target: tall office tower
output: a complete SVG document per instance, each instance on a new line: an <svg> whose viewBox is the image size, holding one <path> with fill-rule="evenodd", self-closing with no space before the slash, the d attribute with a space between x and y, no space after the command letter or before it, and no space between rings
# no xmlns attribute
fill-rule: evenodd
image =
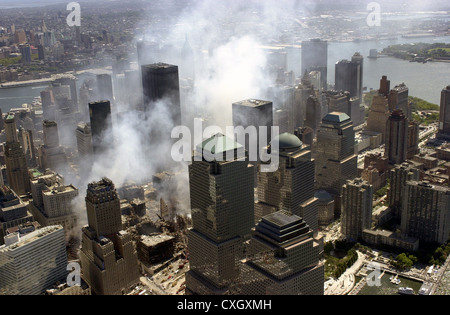
<svg viewBox="0 0 450 315"><path fill-rule="evenodd" d="M147 118L161 110L156 107L159 101L165 102L165 110L168 111L169 115L168 119L171 119L172 123L169 130L171 131L173 127L181 124L181 115L180 94L178 68L178 66L161 63L146 65L141 67L142 75L142 81L144 97L144 103L145 113Z"/></svg>
<svg viewBox="0 0 450 315"><path fill-rule="evenodd" d="M381 135L382 144L386 141L386 125L390 115L387 97L380 93L380 94L374 96L369 112L367 121L367 125L365 129L367 131L374 132Z"/></svg>
<svg viewBox="0 0 450 315"><path fill-rule="evenodd" d="M346 91L339 91L329 90L321 94L326 97L327 108L326 113L333 112L342 112L347 114L352 120L355 126L360 124L364 122L362 118L360 104L360 100L356 97L351 97L350 92Z"/></svg>
<svg viewBox="0 0 450 315"><path fill-rule="evenodd" d="M60 146L59 139L57 123L53 121L44 120L43 123L44 145L39 146L39 165L42 170L50 169L59 172L65 172L68 166L67 161L66 155L62 146Z"/></svg>
<svg viewBox="0 0 450 315"><path fill-rule="evenodd" d="M380 80L380 88L378 92L382 95L388 97L388 96L390 92L390 80L387 80L387 76L382 76L382 77Z"/></svg>
<svg viewBox="0 0 450 315"><path fill-rule="evenodd" d="M56 108L55 101L52 89L48 88L40 92L41 99L42 103L43 114L43 118L47 120L55 120L56 118Z"/></svg>
<svg viewBox="0 0 450 315"><path fill-rule="evenodd" d="M250 139L249 134L245 134L245 149L247 152L251 148L255 154L255 160L251 161L252 162L259 161L260 154L259 154L262 148L260 145L260 127L265 127L267 131L267 137L261 140L265 143L264 148L271 140L271 129L273 126L273 103L269 101L250 99L241 101L232 104L232 109L233 125L235 128L240 126L244 128L243 133L247 127L255 127L256 129L257 136L254 140L258 142L254 143L250 143ZM244 136L244 135L236 134L236 141L239 141L239 136Z"/></svg>
<svg viewBox="0 0 450 315"><path fill-rule="evenodd" d="M5 123L6 143L4 147L5 155L5 160L8 184L18 195L24 195L30 191L30 179L26 162L26 158L22 147L18 139L14 114L9 113L5 119Z"/></svg>
<svg viewBox="0 0 450 315"><path fill-rule="evenodd" d="M407 159L408 141L408 121L401 109L395 109L391 114L388 120L386 134L385 155L389 160L389 164L400 164Z"/></svg>
<svg viewBox="0 0 450 315"><path fill-rule="evenodd" d="M76 131L77 145L78 153L81 160L84 160L89 158L93 153L92 136L90 123L85 123L81 122L83 123L78 124Z"/></svg>
<svg viewBox="0 0 450 315"><path fill-rule="evenodd" d="M139 270L136 251L130 234L122 230L122 226L120 205L120 201L114 185L109 179L103 178L101 181L88 184L86 199L88 226L83 227L82 232L82 243L80 255L83 278L89 285L93 293L97 295L118 295L127 293L131 287L135 286L139 281Z"/></svg>
<svg viewBox="0 0 450 315"><path fill-rule="evenodd" d="M341 232L347 240L356 241L362 237L362 230L371 228L373 204L373 187L367 182L359 178L352 180L348 180L343 186L343 190L341 211Z"/></svg>
<svg viewBox="0 0 450 315"><path fill-rule="evenodd" d="M4 238L7 234L7 229L15 227L28 222L32 222L34 219L31 213L28 211L27 206L17 194L8 187L3 185L0 188L0 245L4 243Z"/></svg>
<svg viewBox="0 0 450 315"><path fill-rule="evenodd" d="M327 90L327 73L328 51L328 42L317 39L313 39L309 41L302 41L302 73L314 71L319 71L321 74L321 84L323 89Z"/></svg>
<svg viewBox="0 0 450 315"><path fill-rule="evenodd" d="M38 59L41 61L45 60L46 56L45 49L43 45L41 44L39 44L38 47Z"/></svg>
<svg viewBox="0 0 450 315"><path fill-rule="evenodd" d="M317 86L313 85L313 81L311 75L305 72L301 79L300 84L294 85L294 99L293 108L294 130L299 127L303 126L305 120L306 110L307 101L310 96L315 96L316 94L315 89L319 89ZM322 110L320 107L320 115L322 115Z"/></svg>
<svg viewBox="0 0 450 315"><path fill-rule="evenodd" d="M32 60L31 52L31 48L30 45L20 45L19 48L22 56L21 61L21 63L28 64L30 64Z"/></svg>
<svg viewBox="0 0 450 315"><path fill-rule="evenodd" d="M26 130L22 128L19 131L19 142L21 142L22 143L24 152L26 157L27 165L31 167L35 167L37 165L36 158L36 151L34 146L33 135L31 130Z"/></svg>
<svg viewBox="0 0 450 315"><path fill-rule="evenodd" d="M4 245L0 246L0 294L9 295L42 295L47 290L57 283L61 281L65 282L67 275L67 261L66 246L63 227L58 225L45 227L29 233L22 237L17 234L10 235Z"/></svg>
<svg viewBox="0 0 450 315"><path fill-rule="evenodd" d="M64 180L60 175L52 171L47 171L43 174L35 170L33 173L35 175L31 180L31 190L33 201L29 203L30 210L41 226L58 225L62 225L66 233L71 231L76 226L77 220L77 216L73 211L73 201L76 196L78 196L78 189L72 185L65 185Z"/></svg>
<svg viewBox="0 0 450 315"><path fill-rule="evenodd" d="M313 239L313 232L303 219L289 212L280 211L264 216L252 232L252 236L247 249L247 257L244 259L240 278L237 284L237 293L244 295L324 295L324 265L319 261L320 245Z"/></svg>
<svg viewBox="0 0 450 315"><path fill-rule="evenodd" d="M71 105L71 110L73 113L78 112L79 108L78 107L78 94L76 82L76 78L67 77L63 77L56 80L55 79L55 83L60 83L62 87L63 86L69 86L70 90L70 98L72 102Z"/></svg>
<svg viewBox="0 0 450 315"><path fill-rule="evenodd" d="M89 103L89 110L90 120L92 139L92 143L93 151L94 155L99 155L103 153L109 147L113 145L112 117L111 116L111 106L109 101L100 101L98 102L93 102Z"/></svg>
<svg viewBox="0 0 450 315"><path fill-rule="evenodd" d="M442 186L430 184L423 181L408 181L403 192L404 195L401 213L401 231L409 237L414 237L424 242L435 242L443 244L448 241L450 230L450 188Z"/></svg>
<svg viewBox="0 0 450 315"><path fill-rule="evenodd" d="M401 84L396 86L392 89L391 90L388 97L389 103L389 109L392 113L395 109L401 109L405 115L408 120L412 120L412 112L408 97L409 93L409 90L407 86L403 83Z"/></svg>
<svg viewBox="0 0 450 315"><path fill-rule="evenodd" d="M447 86L447 87L443 89L441 93L440 110L439 126L438 137L443 139L450 140L450 85Z"/></svg>
<svg viewBox="0 0 450 315"><path fill-rule="evenodd" d="M186 294L210 294L215 295L227 293L230 285L235 282L239 274L240 261L243 257L243 241L249 238L254 224L254 166L248 163L243 146L221 134L216 134L196 147L193 156L193 161L189 168L189 180L193 227L188 233L188 247L190 258L190 270L186 275ZM227 156L234 159L226 162Z"/></svg>
<svg viewBox="0 0 450 315"><path fill-rule="evenodd" d="M419 144L419 123L414 121L410 121L408 122L408 126L407 155L407 159L413 159L414 155L418 154L420 153Z"/></svg>
<svg viewBox="0 0 450 315"><path fill-rule="evenodd" d="M269 99L273 102L274 118L278 116L276 112L281 109L284 113L281 115L282 119L279 119L279 121L287 120L287 126L285 126L288 132L293 133L295 128L296 120L296 111L294 99L295 90L293 86L276 85L269 87L267 95L267 99ZM280 131L281 133L282 126L280 125Z"/></svg>
<svg viewBox="0 0 450 315"><path fill-rule="evenodd" d="M23 29L19 29L21 30L17 30L14 34L14 37L15 43L20 45L22 44L26 44L27 42L27 37L25 31Z"/></svg>
<svg viewBox="0 0 450 315"><path fill-rule="evenodd" d="M311 229L316 233L318 229L318 205L317 198L314 197L314 161L311 155L311 148L303 144L297 136L288 133L284 133L273 139L279 143L279 152L271 152L279 155L279 167L277 171L273 172L258 172L258 200L255 206L255 222L257 222L264 216L277 211L283 210L299 216L303 218ZM266 150L272 151L271 144Z"/></svg>
<svg viewBox="0 0 450 315"><path fill-rule="evenodd" d="M279 133L283 133L288 132L288 122L289 118L288 111L283 109L274 109L273 115L274 121L274 126L277 126L279 129Z"/></svg>
<svg viewBox="0 0 450 315"><path fill-rule="evenodd" d="M355 141L355 134L352 122L349 116L344 113L337 112L333 112L326 115L323 119L317 134L317 145L315 161L316 189L324 189L335 197L335 207L339 211L335 214L339 214L340 204L340 197L342 194L342 187L347 180L357 178L357 156L354 149Z"/></svg>
<svg viewBox="0 0 450 315"><path fill-rule="evenodd" d="M313 96L310 96L307 101L306 103L305 120L303 126L311 128L313 132L313 138L314 138L318 129L320 125L321 117L321 105L317 97Z"/></svg>
<svg viewBox="0 0 450 315"><path fill-rule="evenodd" d="M342 60L336 63L335 68L335 90L340 91L347 91L350 93L350 97L357 97L360 103L362 101L363 79L363 57L359 53L355 53L353 56L351 61L346 60Z"/></svg>
<svg viewBox="0 0 450 315"><path fill-rule="evenodd" d="M92 80L84 80L80 88L79 89L79 107L80 115L81 115L80 119L86 121L89 119L89 103L94 101L96 100L95 96L94 85L94 80L90 79Z"/></svg>
<svg viewBox="0 0 450 315"><path fill-rule="evenodd" d="M100 100L108 100L111 104L114 100L113 87L112 79L111 75L107 74L100 74L96 76L97 84L97 98Z"/></svg>
<svg viewBox="0 0 450 315"><path fill-rule="evenodd" d="M189 78L193 80L195 80L195 63L194 52L188 40L188 38L186 34L185 42L182 49L181 54L180 78Z"/></svg>
<svg viewBox="0 0 450 315"><path fill-rule="evenodd" d="M311 84L312 85L314 90L322 91L321 73L318 71L311 71L309 74L309 76Z"/></svg>
<svg viewBox="0 0 450 315"><path fill-rule="evenodd" d="M389 171L389 179L390 187L387 195L388 205L393 211L393 217L399 219L400 219L400 215L403 201L403 190L405 187L407 181L418 181L420 178L420 170L418 166L418 163L409 161L396 166Z"/></svg>

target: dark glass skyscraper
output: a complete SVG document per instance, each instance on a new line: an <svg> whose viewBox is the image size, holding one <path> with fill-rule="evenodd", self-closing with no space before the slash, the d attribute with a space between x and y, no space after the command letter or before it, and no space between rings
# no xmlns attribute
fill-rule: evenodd
<svg viewBox="0 0 450 315"><path fill-rule="evenodd" d="M176 126L181 124L181 117L180 94L179 81L178 66L161 63L146 65L141 67L142 73L142 79L144 98L144 104L145 114L147 118L156 112L156 103L160 101L165 103L165 107L168 111L170 118Z"/></svg>
<svg viewBox="0 0 450 315"><path fill-rule="evenodd" d="M109 101L101 101L97 102L93 102L89 103L89 112L91 127L92 141L93 151L94 155L99 154L105 150L107 146L112 144L112 125L111 110L111 106Z"/></svg>

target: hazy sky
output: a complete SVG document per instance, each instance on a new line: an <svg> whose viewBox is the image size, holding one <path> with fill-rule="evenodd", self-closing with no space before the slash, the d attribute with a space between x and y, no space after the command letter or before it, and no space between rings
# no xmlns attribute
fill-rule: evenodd
<svg viewBox="0 0 450 315"><path fill-rule="evenodd" d="M441 10L445 9L450 10L450 2L446 0L378 0L374 1L370 0L288 0L291 4L294 2L304 5L310 3L323 5L326 8L347 7L356 6L354 5L360 6L366 3L375 2L379 3L384 8L387 10L391 9L396 10L400 8L410 11L433 10ZM16 7L27 6L27 7L34 6L41 6L53 4L62 4L71 2L73 0L0 0L0 8ZM155 0L124 0L127 2L134 2L138 1L150 3ZM242 3L248 3L252 0L224 0L227 1L242 1ZM96 0L81 0L80 3L85 2L103 2ZM280 2L280 0L265 0L268 2ZM218 1L222 2L223 0L210 0L211 2ZM196 2L195 0L191 0L192 2ZM261 2L260 0L255 2ZM124 1L119 1L123 3Z"/></svg>

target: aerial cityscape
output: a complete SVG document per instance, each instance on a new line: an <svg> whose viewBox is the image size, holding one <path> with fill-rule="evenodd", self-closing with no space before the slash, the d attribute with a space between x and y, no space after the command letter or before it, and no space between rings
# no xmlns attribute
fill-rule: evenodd
<svg viewBox="0 0 450 315"><path fill-rule="evenodd" d="M270 296L315 295L450 295L450 5L449 1L259 0L80 0L4 0L0 7L0 295L131 295L184 296L172 308L207 312L215 308L256 310L273 309ZM193 296L228 297L216 305L204 300L189 300Z"/></svg>

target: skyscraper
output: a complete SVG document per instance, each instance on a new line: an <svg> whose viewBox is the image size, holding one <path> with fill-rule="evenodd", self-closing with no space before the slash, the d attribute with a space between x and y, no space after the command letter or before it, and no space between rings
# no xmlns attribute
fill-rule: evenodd
<svg viewBox="0 0 450 315"><path fill-rule="evenodd" d="M346 91L350 92L350 97L358 97L360 104L362 100L363 80L363 57L359 53L355 53L351 61L346 60L342 60L336 63L335 68L335 90L340 91Z"/></svg>
<svg viewBox="0 0 450 315"><path fill-rule="evenodd" d="M92 155L93 151L92 140L92 136L90 123L79 123L76 130L77 145L78 153L81 159L83 160L87 158Z"/></svg>
<svg viewBox="0 0 450 315"><path fill-rule="evenodd" d="M144 98L144 105L146 117L148 117L158 112L156 106L159 101L163 102L168 113L168 118L172 120L173 123L170 129L181 124L181 113L180 96L178 66L161 63L156 64L145 65L141 67L142 73L142 79Z"/></svg>
<svg viewBox="0 0 450 315"><path fill-rule="evenodd" d="M380 92L379 94L374 96L371 104L367 121L367 127L364 129L371 132L375 132L381 136L381 141L384 143L386 139L386 125L390 114L389 110L389 106L387 97Z"/></svg>
<svg viewBox="0 0 450 315"><path fill-rule="evenodd" d="M8 114L5 118L5 131L6 135L5 154L5 160L8 184L18 195L23 195L30 191L30 179L25 155L22 147L18 139L14 114Z"/></svg>
<svg viewBox="0 0 450 315"><path fill-rule="evenodd" d="M189 168L190 193L193 227L188 234L188 247L190 258L190 270L186 275L186 294L223 294L229 291L229 286L237 279L239 273L240 261L243 257L243 241L250 237L251 229L254 225L254 175L253 166L249 164L244 154L243 146L221 134L217 134L198 145L193 156L193 161ZM226 156L234 157L231 161L226 161Z"/></svg>
<svg viewBox="0 0 450 315"><path fill-rule="evenodd" d="M88 184L86 199L88 226L83 227L82 232L82 245L80 253L80 258L83 277L90 286L93 293L97 295L118 295L126 293L139 282L139 270L136 251L130 234L122 230L120 201L113 182L104 177L101 181Z"/></svg>
<svg viewBox="0 0 450 315"><path fill-rule="evenodd" d="M408 143L408 121L401 109L395 109L391 114L388 120L386 134L385 155L389 160L389 164L399 164L403 162L407 159Z"/></svg>
<svg viewBox="0 0 450 315"><path fill-rule="evenodd" d="M249 99L238 102L232 104L233 125L235 128L240 126L245 129L249 127L255 127L257 133L256 148L252 142L252 150L256 150L258 160L259 159L260 145L259 127L267 127L267 139L263 139L267 145L271 140L271 129L273 126L273 106L272 102L260 100ZM246 135L245 142L245 149L249 152L250 144L250 140L248 135Z"/></svg>
<svg viewBox="0 0 450 315"><path fill-rule="evenodd" d="M413 237L417 238L421 241L428 242L447 243L450 231L450 189L447 187L431 184L421 181L407 181L403 192L404 200L402 205L401 218L401 231L409 237Z"/></svg>
<svg viewBox="0 0 450 315"><path fill-rule="evenodd" d="M314 161L311 155L311 148L303 144L297 136L288 133L284 133L273 139L279 143L279 152L272 152L279 155L279 167L277 171L273 172L258 172L258 201L255 205L255 222L257 222L264 216L279 211L283 210L296 215L302 217L313 231L317 233L318 225L318 207L317 198L314 197ZM270 146L266 149L272 150Z"/></svg>
<svg viewBox="0 0 450 315"><path fill-rule="evenodd" d="M31 50L31 46L29 45L20 45L20 51L22 56L21 61L22 63L26 64L30 64L32 61Z"/></svg>
<svg viewBox="0 0 450 315"><path fill-rule="evenodd" d="M441 94L439 124L439 128L438 137L445 139L450 140L450 85L448 86L442 90Z"/></svg>
<svg viewBox="0 0 450 315"><path fill-rule="evenodd" d="M407 86L403 83L401 84L396 86L390 91L388 99L389 101L389 109L392 113L395 109L401 109L404 114L408 120L412 120L412 114L411 107L409 103L409 97L408 99L409 91L409 90Z"/></svg>
<svg viewBox="0 0 450 315"><path fill-rule="evenodd" d="M65 185L62 176L52 171L47 171L43 174L35 170L33 171L34 176L31 181L31 190L33 201L29 203L30 210L36 219L42 226L57 225L63 225L65 232L69 232L75 227L77 220L77 216L74 212L73 201L76 196L78 196L78 189L71 185Z"/></svg>
<svg viewBox="0 0 450 315"><path fill-rule="evenodd" d="M98 155L104 152L107 148L113 144L112 125L111 106L109 101L100 101L98 102L93 102L89 103L90 125L91 125L92 141L93 151L94 155Z"/></svg>
<svg viewBox="0 0 450 315"><path fill-rule="evenodd" d="M354 179L357 175L357 157L354 152L355 138L355 134L352 122L349 116L344 113L336 112L331 112L322 119L321 125L317 135L317 149L315 161L316 169L316 183L318 189L324 189L333 194L340 194L342 185L349 179Z"/></svg>
<svg viewBox="0 0 450 315"><path fill-rule="evenodd" d="M279 211L263 217L254 229L247 250L247 257L243 260L243 264L240 279L237 283L237 292L244 295L323 295L324 289L324 264L319 262L320 245L313 239L313 232L303 219L291 213L284 211Z"/></svg>
<svg viewBox="0 0 450 315"><path fill-rule="evenodd" d="M373 187L367 182L359 178L352 180L348 180L344 186L343 186L341 214L341 233L349 240L356 241L362 237L362 230L371 228L373 203Z"/></svg>
<svg viewBox="0 0 450 315"><path fill-rule="evenodd" d="M302 73L314 71L319 71L321 74L321 81L322 88L327 89L327 72L328 50L328 42L317 39L313 39L309 41L302 41Z"/></svg>
<svg viewBox="0 0 450 315"><path fill-rule="evenodd" d="M388 205L393 211L393 216L398 219L400 219L402 205L403 203L403 191L406 185L406 181L418 181L420 178L420 171L418 167L419 163L408 161L396 166L389 171L389 179L390 187L387 196Z"/></svg>
<svg viewBox="0 0 450 315"><path fill-rule="evenodd" d="M44 293L46 289L49 289L58 282L64 282L67 276L67 257L64 230L61 225L43 227L22 237L16 234L9 236L4 246L0 246L0 295L40 295Z"/></svg>
<svg viewBox="0 0 450 315"><path fill-rule="evenodd" d="M60 146L57 123L53 121L44 120L43 123L44 145L39 147L39 165L42 170L50 169L59 172L65 172L68 166L67 163L67 158L62 146Z"/></svg>
<svg viewBox="0 0 450 315"><path fill-rule="evenodd" d="M319 101L317 97L311 95L307 100L306 105L305 116L305 120L303 126L311 128L313 131L313 137L314 137L319 127L321 119L321 106Z"/></svg>
<svg viewBox="0 0 450 315"><path fill-rule="evenodd" d="M357 155L355 155L355 133L352 122L349 116L344 113L336 112L331 112L324 117L317 134L317 148L315 153L316 189L324 189L335 197L336 216L341 214L339 212L341 204L340 197L342 194L342 187L346 180L357 178Z"/></svg>

